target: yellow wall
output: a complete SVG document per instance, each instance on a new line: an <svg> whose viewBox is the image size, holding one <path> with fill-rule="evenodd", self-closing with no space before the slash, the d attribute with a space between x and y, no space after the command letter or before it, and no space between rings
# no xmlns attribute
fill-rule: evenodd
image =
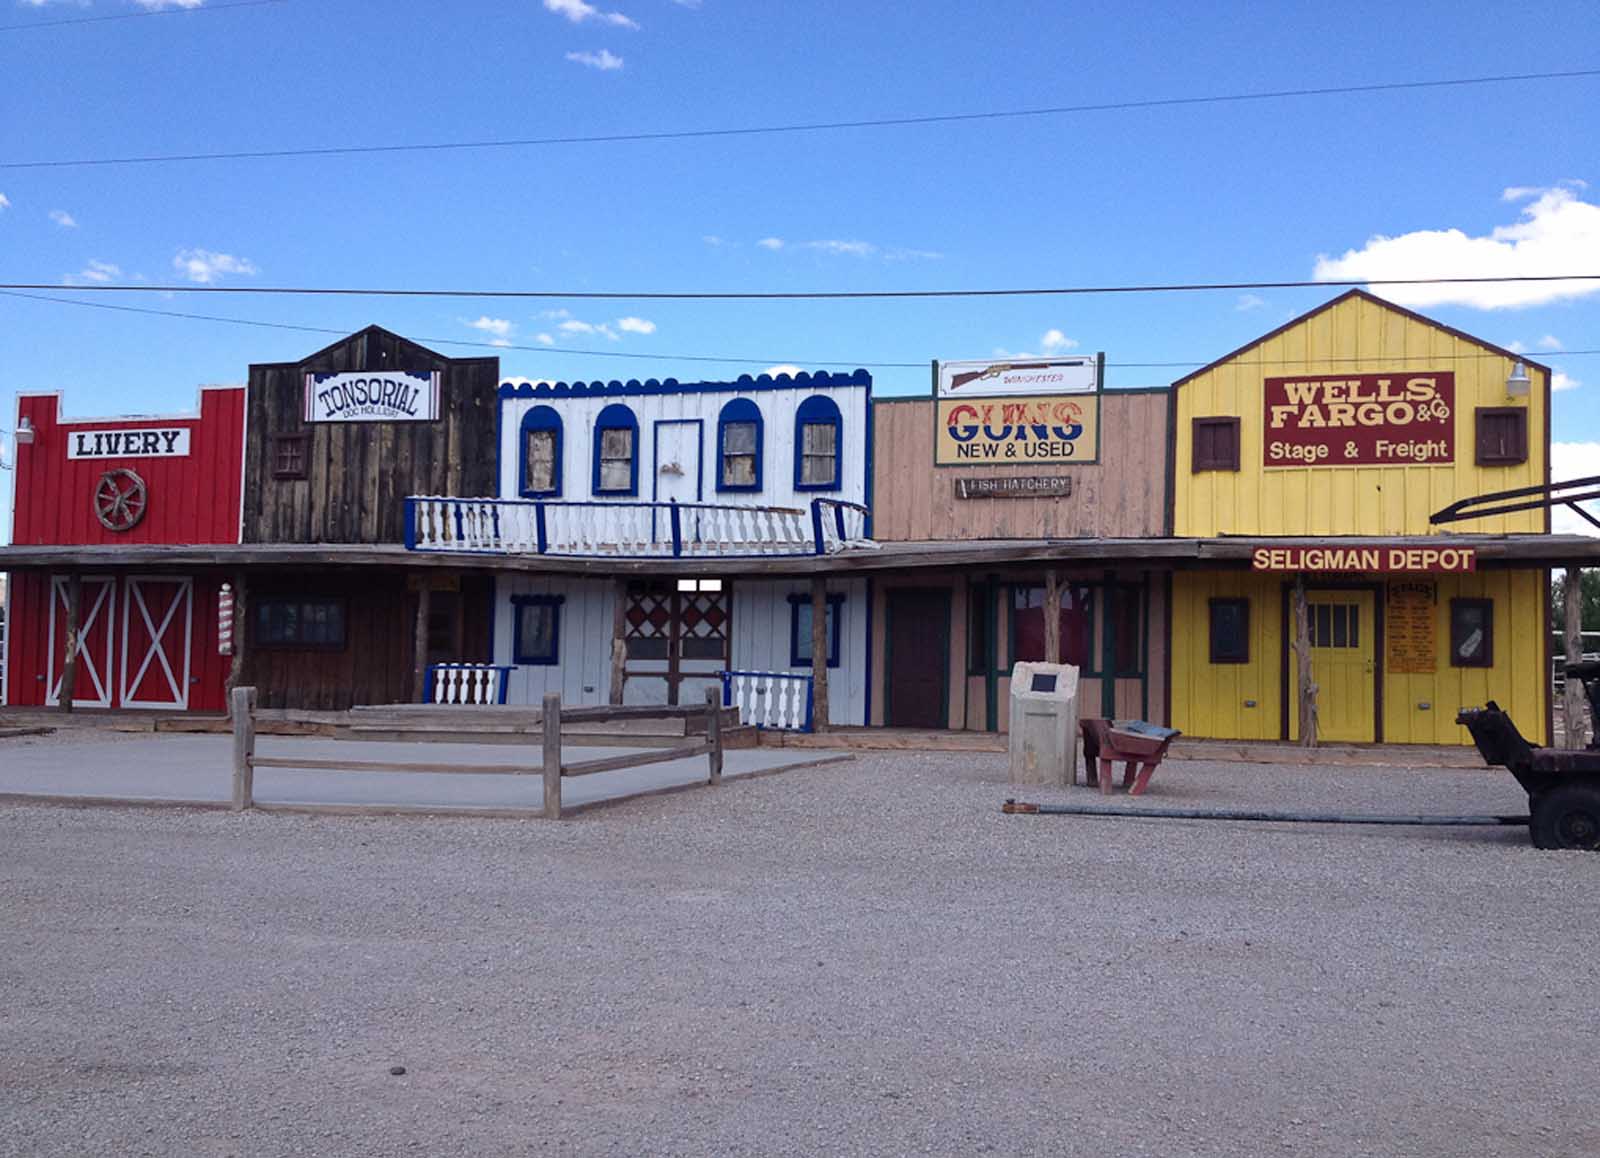
<svg viewBox="0 0 1600 1158"><path fill-rule="evenodd" d="M1457 709L1495 700L1508 711L1530 743L1547 739L1547 693L1545 599L1547 576L1543 571L1520 570L1429 576L1437 584L1435 673L1406 675L1383 672L1383 743L1470 744L1470 737L1454 720ZM1234 572L1177 573L1173 580L1172 725L1195 737L1278 740L1282 734L1284 576ZM1451 667L1449 653L1450 599L1460 597L1494 600L1493 666L1488 668ZM1250 652L1246 664L1212 664L1209 658L1209 598L1248 597L1250 601ZM1349 575L1340 580L1382 582L1385 577ZM1377 661L1385 667L1385 641L1378 641ZM1421 577L1391 576L1395 582Z"/></svg>
<svg viewBox="0 0 1600 1158"><path fill-rule="evenodd" d="M1458 499L1490 491L1540 484L1545 482L1547 373L1530 366L1531 394L1521 399L1508 399L1504 385L1515 363L1477 344L1391 308L1365 295L1354 295L1312 315L1177 387L1174 529L1178 536L1206 537L1227 534L1296 536L1543 532L1545 513L1534 511L1431 528L1428 515ZM1432 466L1336 466L1266 469L1263 464L1263 381L1266 377L1381 373L1389 371L1450 371L1456 376L1454 463ZM1514 405L1528 408L1528 461L1515 467L1476 467L1474 407ZM1210 416L1240 417L1240 471L1191 472L1192 418Z"/></svg>

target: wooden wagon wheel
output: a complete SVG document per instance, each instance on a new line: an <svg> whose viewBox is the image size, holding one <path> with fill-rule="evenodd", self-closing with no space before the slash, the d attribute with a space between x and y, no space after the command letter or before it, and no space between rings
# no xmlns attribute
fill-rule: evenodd
<svg viewBox="0 0 1600 1158"><path fill-rule="evenodd" d="M111 531L121 532L131 530L142 520L148 508L148 493L144 480L132 470L120 468L104 473L94 493L93 502L95 513L101 524Z"/></svg>

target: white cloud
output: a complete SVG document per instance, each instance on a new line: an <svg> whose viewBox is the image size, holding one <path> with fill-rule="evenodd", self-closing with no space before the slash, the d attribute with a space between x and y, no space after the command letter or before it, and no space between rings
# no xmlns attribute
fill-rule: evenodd
<svg viewBox="0 0 1600 1158"><path fill-rule="evenodd" d="M567 52L564 59L601 71L611 71L623 69L624 59L602 48L599 52L583 51Z"/></svg>
<svg viewBox="0 0 1600 1158"><path fill-rule="evenodd" d="M769 236L761 239L756 244L760 247L774 251L782 249L786 243L781 238Z"/></svg>
<svg viewBox="0 0 1600 1158"><path fill-rule="evenodd" d="M0 212L10 207L11 203L8 197L2 193L0 193Z"/></svg>
<svg viewBox="0 0 1600 1158"><path fill-rule="evenodd" d="M535 316L544 319L557 320L572 317L570 311L564 308L542 310Z"/></svg>
<svg viewBox="0 0 1600 1158"><path fill-rule="evenodd" d="M495 338L490 340L489 345L493 347L508 348L513 344L508 340L501 338Z"/></svg>
<svg viewBox="0 0 1600 1158"><path fill-rule="evenodd" d="M725 240L721 237L716 235L703 235L702 240L706 245L714 247L720 247L726 244Z"/></svg>
<svg viewBox="0 0 1600 1158"><path fill-rule="evenodd" d="M859 240L846 240L829 239L810 241L802 243L803 248L832 254L863 257L871 255L877 251L877 247L871 243Z"/></svg>
<svg viewBox="0 0 1600 1158"><path fill-rule="evenodd" d="M1562 391L1576 388L1582 385L1581 381L1572 378L1562 371L1557 370L1552 373L1551 386L1552 391Z"/></svg>
<svg viewBox="0 0 1600 1158"><path fill-rule="evenodd" d="M464 320L465 325L500 339L508 338L512 332L514 327L510 320L490 317L485 315L473 320Z"/></svg>
<svg viewBox="0 0 1600 1158"><path fill-rule="evenodd" d="M623 332L647 335L656 332L657 326L653 321L632 316L617 319L617 328Z"/></svg>
<svg viewBox="0 0 1600 1158"><path fill-rule="evenodd" d="M1246 293L1239 296L1235 306L1236 311L1247 312L1265 307L1267 303L1265 299L1253 293Z"/></svg>
<svg viewBox="0 0 1600 1158"><path fill-rule="evenodd" d="M1560 339L1552 335L1547 334L1538 339L1536 344L1541 350L1553 351L1562 349L1563 344Z"/></svg>
<svg viewBox="0 0 1600 1158"><path fill-rule="evenodd" d="M1514 340L1508 343L1507 347L1511 352L1519 354L1526 352L1529 346L1519 340Z"/></svg>
<svg viewBox="0 0 1600 1158"><path fill-rule="evenodd" d="M583 0L543 0L544 7L549 12L563 16L572 23L579 24L591 21L623 28L638 29L639 25L630 18L619 12L606 12Z"/></svg>
<svg viewBox="0 0 1600 1158"><path fill-rule="evenodd" d="M52 209L48 215L50 220L62 228L78 228L78 224L72 215L61 209Z"/></svg>
<svg viewBox="0 0 1600 1158"><path fill-rule="evenodd" d="M1059 329L1052 328L1040 337L1040 345L1043 350L1049 353L1054 353L1076 348L1080 343L1076 340L1068 337Z"/></svg>
<svg viewBox="0 0 1600 1158"><path fill-rule="evenodd" d="M69 275L63 280L67 284L107 284L119 278L122 272L117 265L92 258L81 272L74 275Z"/></svg>
<svg viewBox="0 0 1600 1158"><path fill-rule="evenodd" d="M250 260L232 255L195 248L180 250L173 259L173 268L189 281L199 284L210 284L220 281L225 274L254 275L260 271Z"/></svg>
<svg viewBox="0 0 1600 1158"><path fill-rule="evenodd" d="M595 324L577 319L569 319L559 323L557 328L564 333L579 335L596 335L604 337L611 341L619 340L618 334L606 323Z"/></svg>
<svg viewBox="0 0 1600 1158"><path fill-rule="evenodd" d="M540 332L535 335L535 341L541 345L549 346L554 344L554 338L548 333L544 332Z"/></svg>
<svg viewBox="0 0 1600 1158"><path fill-rule="evenodd" d="M195 9L203 6L205 0L135 0L139 7L147 11L160 11L170 9Z"/></svg>
<svg viewBox="0 0 1600 1158"><path fill-rule="evenodd" d="M784 363L767 367L762 373L775 377L782 375L793 377L803 372L802 368L796 365Z"/></svg>
<svg viewBox="0 0 1600 1158"><path fill-rule="evenodd" d="M935 251L911 248L895 248L885 252L883 256L886 261L920 260L935 260L940 259L944 256L941 252Z"/></svg>
<svg viewBox="0 0 1600 1158"><path fill-rule="evenodd" d="M1551 477L1553 482L1592 476L1595 472L1595 463L1600 460L1600 442L1552 442L1551 447ZM1581 534L1600 536L1600 531L1566 506L1552 507L1552 531L1556 533ZM1583 504L1593 514L1600 518L1600 501Z"/></svg>
<svg viewBox="0 0 1600 1158"><path fill-rule="evenodd" d="M1314 275L1319 280L1376 280L1419 277L1552 276L1600 269L1600 205L1584 202L1571 184L1550 188L1519 187L1505 191L1508 200L1534 199L1520 210L1520 221L1493 228L1487 236L1470 236L1459 229L1421 230L1394 237L1374 236L1360 249L1351 249L1335 259L1321 254L1316 261ZM1454 304L1480 309L1517 308L1600 294L1600 281L1559 280L1543 282L1510 282L1446 285L1373 286L1371 291L1399 304L1416 307Z"/></svg>

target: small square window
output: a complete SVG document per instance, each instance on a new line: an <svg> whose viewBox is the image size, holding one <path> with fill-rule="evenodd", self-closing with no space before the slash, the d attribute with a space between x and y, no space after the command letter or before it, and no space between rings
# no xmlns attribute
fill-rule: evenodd
<svg viewBox="0 0 1600 1158"><path fill-rule="evenodd" d="M599 490L603 492L630 492L634 485L633 477L634 430L630 428L603 428L600 433Z"/></svg>
<svg viewBox="0 0 1600 1158"><path fill-rule="evenodd" d="M1460 598L1450 600L1450 646L1452 666L1485 668L1493 666L1493 600Z"/></svg>
<svg viewBox="0 0 1600 1158"><path fill-rule="evenodd" d="M837 425L830 421L806 423L801 428L802 441L801 484L809 486L824 486L834 484L837 478Z"/></svg>
<svg viewBox="0 0 1600 1158"><path fill-rule="evenodd" d="M722 485L726 488L754 488L757 484L757 424L753 422L726 422L722 428Z"/></svg>
<svg viewBox="0 0 1600 1158"><path fill-rule="evenodd" d="M1209 601L1210 635L1210 662L1214 664L1249 663L1249 600L1233 598L1214 598Z"/></svg>
<svg viewBox="0 0 1600 1158"><path fill-rule="evenodd" d="M810 595L793 594L788 597L791 605L791 646L790 667L812 667L812 641L813 619ZM840 631L841 609L845 598L844 594L830 594L826 597L825 624L828 654L827 666L834 669L840 665Z"/></svg>
<svg viewBox="0 0 1600 1158"><path fill-rule="evenodd" d="M512 602L515 609L513 650L513 662L518 664L550 666L559 663L559 637L561 596L514 596Z"/></svg>
<svg viewBox="0 0 1600 1158"><path fill-rule="evenodd" d="M1518 465L1527 462L1527 411L1520 407L1478 407L1475 412L1476 434L1476 465L1483 466Z"/></svg>
<svg viewBox="0 0 1600 1158"><path fill-rule="evenodd" d="M1192 420L1192 472L1213 471L1238 471L1240 467L1240 419L1236 417L1197 417Z"/></svg>
<svg viewBox="0 0 1600 1158"><path fill-rule="evenodd" d="M280 479L305 479L307 475L307 435L280 435L275 438L272 445L273 467L273 477Z"/></svg>
<svg viewBox="0 0 1600 1158"><path fill-rule="evenodd" d="M335 598L266 597L255 603L255 623L254 642L258 647L315 650L338 650L344 648L346 641L345 601Z"/></svg>

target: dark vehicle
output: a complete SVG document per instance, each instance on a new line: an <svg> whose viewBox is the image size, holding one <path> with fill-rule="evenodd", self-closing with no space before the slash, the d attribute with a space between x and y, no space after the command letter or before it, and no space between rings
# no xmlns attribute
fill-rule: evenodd
<svg viewBox="0 0 1600 1158"><path fill-rule="evenodd" d="M1600 734L1583 751L1533 747L1526 741L1508 715L1492 700L1485 707L1460 710L1456 721L1467 727L1487 764L1505 766L1528 794L1530 803L1530 835L1535 846L1542 849L1571 849L1600 850ZM1600 724L1600 661L1590 660L1565 666L1565 675L1583 680L1592 718Z"/></svg>

